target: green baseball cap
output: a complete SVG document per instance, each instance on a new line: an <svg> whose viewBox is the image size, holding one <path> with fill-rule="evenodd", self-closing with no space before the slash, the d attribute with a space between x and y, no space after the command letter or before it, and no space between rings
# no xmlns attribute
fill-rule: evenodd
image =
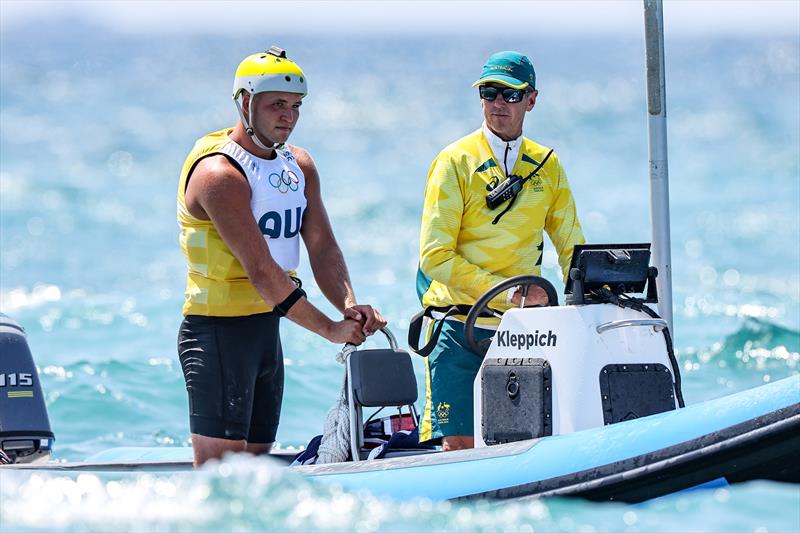
<svg viewBox="0 0 800 533"><path fill-rule="evenodd" d="M501 51L490 56L483 68L480 78L472 85L472 87L486 83L493 82L502 84L515 89L521 89L529 86L535 89L535 73L534 68L530 60L526 56L514 51Z"/></svg>

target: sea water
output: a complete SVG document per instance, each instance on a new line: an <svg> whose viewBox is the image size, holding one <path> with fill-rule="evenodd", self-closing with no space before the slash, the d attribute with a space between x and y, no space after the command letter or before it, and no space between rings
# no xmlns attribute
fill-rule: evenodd
<svg viewBox="0 0 800 533"><path fill-rule="evenodd" d="M0 38L0 309L25 326L39 372L56 441L55 459L72 462L113 446L188 446L188 404L176 348L186 269L177 241L175 193L182 161L198 136L232 125L237 117L229 96L235 64L246 55L271 44L258 35L233 38L160 34L145 39L77 22L67 25L30 24L6 29ZM513 47L529 54L537 68L540 96L525 124L525 134L556 150L567 172L588 242L650 242L644 57L639 38L506 38L417 36L413 38L275 36L306 71L310 88L291 142L309 149L319 170L325 203L360 302L378 306L399 339L405 339L410 316L420 308L414 289L423 188L428 167L440 149L481 125L478 93L469 87L489 53ZM667 65L675 341L687 405L797 374L800 355L800 49L797 38L764 37L734 39L691 37L667 40ZM521 503L394 501L313 484L263 458L235 457L196 472L173 475L0 473L0 525L1 529L142 530L295 529L535 531L656 530L780 531L800 529L800 492L796 486L761 481L676 495L635 506L554 499ZM299 448L322 430L323 418L341 390L342 368L333 358L339 347L284 321L286 388L278 440L282 448ZM311 301L332 315L304 260L300 272ZM556 253L547 241L542 273L560 287ZM422 362L415 358L418 382L424 384Z"/></svg>

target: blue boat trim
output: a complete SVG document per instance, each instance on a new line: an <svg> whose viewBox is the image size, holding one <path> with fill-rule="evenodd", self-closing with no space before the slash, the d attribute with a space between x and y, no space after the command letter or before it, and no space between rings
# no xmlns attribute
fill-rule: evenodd
<svg viewBox="0 0 800 533"><path fill-rule="evenodd" d="M770 451L770 463L785 464L786 475L796 477L800 468L793 459L800 446L800 403L798 403L737 425L684 443L588 470L546 480L456 498L462 500L481 498L507 499L512 498L562 496L578 496L599 501L611 499L628 502L638 502L717 480L726 475L737 481L754 478L751 471L760 466L741 458L753 446L765 456ZM738 474L745 479L736 479Z"/></svg>
<svg viewBox="0 0 800 533"><path fill-rule="evenodd" d="M355 463L336 463L293 467L304 476L325 477L323 476L342 474L345 469L347 474L354 473L372 472L378 470L390 470L394 471L409 468L461 464L465 463L469 464L494 458L512 458L526 453L544 439L537 439L509 443L491 447L459 450L442 453L416 455L386 459L381 461L362 461Z"/></svg>
<svg viewBox="0 0 800 533"><path fill-rule="evenodd" d="M98 452L86 458L83 462L99 464L102 463L125 462L172 462L179 463L193 460L193 449L190 447L118 447Z"/></svg>

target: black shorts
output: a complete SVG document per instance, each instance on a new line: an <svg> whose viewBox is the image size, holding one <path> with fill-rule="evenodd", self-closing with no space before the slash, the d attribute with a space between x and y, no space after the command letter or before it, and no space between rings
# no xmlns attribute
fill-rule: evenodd
<svg viewBox="0 0 800 533"><path fill-rule="evenodd" d="M178 338L178 352L185 379L189 402L191 432L203 436L235 440L245 440L251 443L271 443L275 441L280 415L284 382L283 358L279 334L279 318L274 312L240 317L213 317L193 315L186 316L181 325Z"/></svg>

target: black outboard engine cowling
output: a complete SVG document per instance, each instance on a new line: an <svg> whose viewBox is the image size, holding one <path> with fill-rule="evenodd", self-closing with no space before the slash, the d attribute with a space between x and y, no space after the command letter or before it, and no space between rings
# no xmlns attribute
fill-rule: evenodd
<svg viewBox="0 0 800 533"><path fill-rule="evenodd" d="M37 371L32 355L28 346L24 329L18 323L0 312L0 463L28 463L49 458L54 440L54 436L51 430Z"/></svg>

